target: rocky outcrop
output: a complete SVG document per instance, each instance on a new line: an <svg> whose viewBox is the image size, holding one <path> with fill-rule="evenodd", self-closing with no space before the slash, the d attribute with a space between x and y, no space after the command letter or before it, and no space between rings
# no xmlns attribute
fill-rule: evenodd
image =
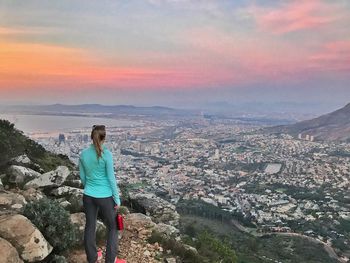
<svg viewBox="0 0 350 263"><path fill-rule="evenodd" d="M7 191L0 191L0 211L10 211L8 210L16 211L20 211L27 202L23 196L19 194Z"/></svg>
<svg viewBox="0 0 350 263"><path fill-rule="evenodd" d="M6 240L0 237L0 260L1 263L23 263L23 262L20 258L16 249Z"/></svg>
<svg viewBox="0 0 350 263"><path fill-rule="evenodd" d="M12 184L15 184L19 186L22 186L27 182L34 179L39 177L41 174L33 170L32 169L17 165L11 165L8 169L8 182Z"/></svg>
<svg viewBox="0 0 350 263"><path fill-rule="evenodd" d="M58 166L57 169L43 174L39 177L26 183L24 187L25 189L32 188L53 188L61 186L69 175L70 174L70 170L65 166Z"/></svg>
<svg viewBox="0 0 350 263"><path fill-rule="evenodd" d="M6 215L0 216L0 237L1 237L11 243L17 250L22 259L28 262L35 262L40 261L44 259L49 255L53 248L46 240L41 233L30 221L30 220L23 216L18 214L14 215Z"/></svg>
<svg viewBox="0 0 350 263"><path fill-rule="evenodd" d="M130 198L132 206L138 211L150 216L154 222L159 223L163 223L168 224L174 226L178 226L180 217L176 210L175 206L167 201L158 197L152 193L130 193Z"/></svg>

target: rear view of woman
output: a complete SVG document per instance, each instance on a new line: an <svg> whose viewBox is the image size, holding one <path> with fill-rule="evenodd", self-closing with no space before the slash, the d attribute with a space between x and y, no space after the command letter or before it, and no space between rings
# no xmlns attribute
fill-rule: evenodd
<svg viewBox="0 0 350 263"><path fill-rule="evenodd" d="M92 144L81 152L79 160L79 168L81 181L84 186L83 204L86 217L86 224L84 234L84 244L88 262L93 263L102 258L102 253L97 251L96 246L96 224L98 211L100 210L107 226L108 235L106 249L106 263L114 263L116 259L118 244L117 231L115 217L115 211L120 204L120 201L117 183L114 172L113 157L111 152L103 145L106 135L106 130L104 125L94 125L91 134Z"/></svg>

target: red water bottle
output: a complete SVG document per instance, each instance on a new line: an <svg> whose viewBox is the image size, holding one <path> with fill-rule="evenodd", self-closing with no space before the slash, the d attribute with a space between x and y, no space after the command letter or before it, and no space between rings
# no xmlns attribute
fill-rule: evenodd
<svg viewBox="0 0 350 263"><path fill-rule="evenodd" d="M122 215L118 213L116 217L117 226L117 230L123 230L124 228L123 217Z"/></svg>

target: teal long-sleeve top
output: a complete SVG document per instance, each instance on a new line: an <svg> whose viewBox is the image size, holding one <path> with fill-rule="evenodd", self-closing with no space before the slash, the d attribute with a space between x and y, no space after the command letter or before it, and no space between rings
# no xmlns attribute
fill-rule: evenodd
<svg viewBox="0 0 350 263"><path fill-rule="evenodd" d="M90 144L90 146L83 150L80 155L79 162L79 172L81 181L84 187L84 194L93 197L100 198L104 198L112 196L115 203L119 206L121 202L120 201L119 192L115 175L114 170L114 166L112 153L105 147L107 146L102 145L102 155L98 160L96 150L93 144Z"/></svg>

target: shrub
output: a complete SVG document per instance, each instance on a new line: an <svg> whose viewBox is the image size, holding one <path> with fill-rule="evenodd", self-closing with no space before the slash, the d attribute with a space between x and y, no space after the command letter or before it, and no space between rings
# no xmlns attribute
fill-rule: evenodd
<svg viewBox="0 0 350 263"><path fill-rule="evenodd" d="M72 245L73 245L75 238L75 234L74 227L70 219L70 214L56 201L51 200L44 197L43 199L26 204L23 210L23 215L27 217L41 232L49 243L53 246L55 252L60 252L64 251Z"/></svg>

